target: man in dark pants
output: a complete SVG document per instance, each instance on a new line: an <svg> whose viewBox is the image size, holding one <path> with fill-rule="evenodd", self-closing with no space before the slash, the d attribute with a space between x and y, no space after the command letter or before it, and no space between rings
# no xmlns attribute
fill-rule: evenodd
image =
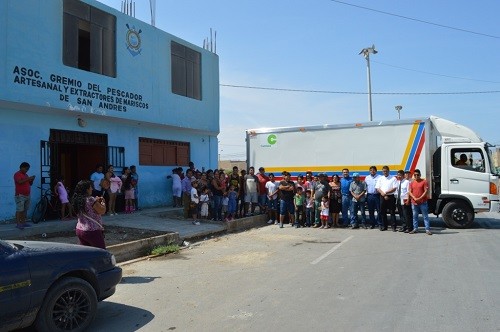
<svg viewBox="0 0 500 332"><path fill-rule="evenodd" d="M370 174L365 177L366 188L367 192L367 207L369 214L369 218L371 226L370 228L373 229L380 226L380 195L375 188L377 182L381 175L377 174L377 170L376 166L371 166L369 169ZM377 216L374 215L376 210Z"/></svg>
<svg viewBox="0 0 500 332"><path fill-rule="evenodd" d="M388 166L384 166L382 172L383 170L383 176L377 181L376 188L380 195L380 217L382 225L380 226L380 230L383 231L387 230L388 226L387 219L387 210L391 213L392 229L395 233L396 229L395 204L395 199L394 195L397 188L397 182L396 178L390 175Z"/></svg>
<svg viewBox="0 0 500 332"><path fill-rule="evenodd" d="M350 224L350 216L352 216L352 196L350 190L350 186L353 181L349 174L349 169L345 168L342 171L342 176L343 176L340 180L341 189L342 197L342 220L341 227L348 227Z"/></svg>
<svg viewBox="0 0 500 332"><path fill-rule="evenodd" d="M403 209L404 204L403 199L404 195L408 196L407 193L408 186L409 184L407 180L405 180L405 174L403 170L398 170L396 177L397 189L395 192L396 209L398 213L401 227L398 231L403 232L407 229L406 216Z"/></svg>
<svg viewBox="0 0 500 332"><path fill-rule="evenodd" d="M409 190L411 175L410 171L405 171L403 175L403 179L401 181L401 188L397 190L399 198L398 201L399 205L398 207L398 212L402 221L402 226L399 231L407 233L413 229L412 219L412 209L409 194ZM397 173L402 172L401 170ZM399 210L400 206L401 210Z"/></svg>

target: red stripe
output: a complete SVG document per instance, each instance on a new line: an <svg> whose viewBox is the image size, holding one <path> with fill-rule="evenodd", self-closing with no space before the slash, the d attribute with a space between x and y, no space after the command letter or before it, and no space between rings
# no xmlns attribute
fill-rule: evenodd
<svg viewBox="0 0 500 332"><path fill-rule="evenodd" d="M425 142L425 129L422 133L421 138L418 145L417 150L414 157L413 161L410 168L410 173L411 171L412 175L415 169L421 153Z"/></svg>

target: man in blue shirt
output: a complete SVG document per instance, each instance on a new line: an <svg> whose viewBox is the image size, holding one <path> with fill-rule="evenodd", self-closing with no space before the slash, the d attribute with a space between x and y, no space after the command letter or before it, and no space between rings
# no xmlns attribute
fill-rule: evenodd
<svg viewBox="0 0 500 332"><path fill-rule="evenodd" d="M350 186L352 181L353 181L349 174L349 169L345 168L341 171L343 176L340 181L341 186L342 200L342 227L346 227L350 225L350 219L348 214L352 214L351 205L352 207L352 196L350 190Z"/></svg>
<svg viewBox="0 0 500 332"><path fill-rule="evenodd" d="M104 177L103 170L103 166L102 164L98 164L97 163L95 172L91 174L90 179L93 183L93 189L92 196L102 196L103 194L103 190L101 187L101 181L102 181Z"/></svg>

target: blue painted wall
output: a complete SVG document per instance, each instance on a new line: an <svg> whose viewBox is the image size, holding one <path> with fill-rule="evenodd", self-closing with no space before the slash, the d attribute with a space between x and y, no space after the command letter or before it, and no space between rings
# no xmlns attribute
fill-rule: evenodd
<svg viewBox="0 0 500 332"><path fill-rule="evenodd" d="M110 77L65 66L62 59L63 0L2 0L0 4L0 110L2 117L0 124L0 153L3 162L0 166L0 220L13 218L15 212L13 175L23 160L32 165L30 172L40 178L40 140L48 140L50 129L56 129L108 134L108 146L125 146L125 165L136 164L140 179L141 203L143 207L171 204L171 183L166 177L175 166L143 166L139 164L138 137L144 137L177 141L190 142L191 158L198 167L217 168L217 136L219 132L219 79L218 56L111 8L91 0L85 2L116 16L116 66L117 78ZM201 53L202 101L172 94L170 44L173 40ZM129 29L140 30L141 44L140 53L134 55L127 49L126 36ZM118 103L112 89L132 92L140 103L135 107ZM99 98L113 99L112 105L122 110L111 110L101 107ZM100 91L95 98L78 98L81 91L71 91L72 87L89 93ZM87 126L83 128L79 127L77 121L79 117L86 120ZM38 201L39 190L32 190L32 202ZM52 85L51 89L43 88L35 85ZM67 78L77 83L63 82Z"/></svg>

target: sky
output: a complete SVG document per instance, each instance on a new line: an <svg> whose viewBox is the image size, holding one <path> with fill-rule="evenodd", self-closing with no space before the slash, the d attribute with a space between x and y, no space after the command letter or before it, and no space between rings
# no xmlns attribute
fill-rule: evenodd
<svg viewBox="0 0 500 332"><path fill-rule="evenodd" d="M374 44L378 53L370 56L373 121L394 120L398 118L397 105L403 106L400 112L401 119L426 117L434 115L468 126L486 141L500 146L500 25L498 21L500 1L496 0L432 0L411 1L407 0L266 0L204 0L156 0L156 27L198 46L203 46L203 41L210 37L210 29L216 32L216 52L219 56L220 78L220 114L219 157L224 160L246 160L245 130L253 128L355 123L369 121L367 70L367 61L358 52ZM150 0L135 0L137 19L151 23ZM98 0L120 11L122 0Z"/></svg>

